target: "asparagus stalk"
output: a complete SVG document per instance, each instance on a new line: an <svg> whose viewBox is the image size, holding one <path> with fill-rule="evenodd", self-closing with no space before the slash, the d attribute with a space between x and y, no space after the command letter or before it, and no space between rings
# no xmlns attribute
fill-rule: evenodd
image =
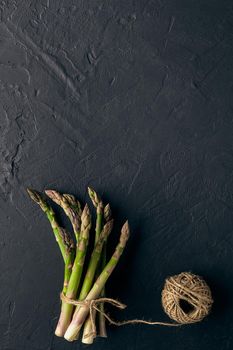
<svg viewBox="0 0 233 350"><path fill-rule="evenodd" d="M76 255L71 274L69 282L67 287L66 296L71 299L76 298L77 293L82 273L89 239L89 233L91 226L91 218L89 209L86 204L82 213L81 220L81 228L79 240L76 251ZM71 320L72 315L73 311L73 305L63 302L62 305L61 312L57 327L54 333L58 336L63 336Z"/></svg>
<svg viewBox="0 0 233 350"><path fill-rule="evenodd" d="M105 224L105 225L101 233L98 241L93 251L89 265L87 271L79 298L79 300L84 300L86 297L91 288L95 274L101 255L102 248L105 244L110 233L112 229L113 224L113 220L112 220ZM83 333L82 342L86 344L92 344L94 340L94 338L92 334L92 325L90 317L88 317L86 321L85 321ZM78 313L79 307L77 307L74 316L75 318L75 314Z"/></svg>
<svg viewBox="0 0 233 350"><path fill-rule="evenodd" d="M80 232L81 222L81 216L82 212L80 203L73 195L67 194L61 194L58 192L54 190L46 190L45 192L50 199L51 199L63 209L65 213L69 218L72 225L76 240L78 242Z"/></svg>
<svg viewBox="0 0 233 350"><path fill-rule="evenodd" d="M122 254L127 242L130 233L129 229L128 220L122 227L120 238L114 253L94 284L92 288L85 299L86 301L90 301L98 298L101 292L107 281L117 264ZM78 313L73 318L71 323L65 333L64 338L69 341L72 341L76 339L83 324L89 312L89 305L82 305L80 308Z"/></svg>
<svg viewBox="0 0 233 350"><path fill-rule="evenodd" d="M84 326L82 341L82 343L88 344L92 344L94 340L94 337L92 333L92 324L90 316L86 319ZM99 335L102 337L107 337L106 325L105 318L103 314L99 313ZM112 216L111 209L109 204L107 204L104 208L103 215L104 213L104 218L106 223L110 222ZM101 260L101 269L102 271L105 267L106 263L106 247L107 239L106 239L103 245ZM104 303L100 303L100 309L103 313L104 311ZM105 286L101 292L100 296L103 297L105 296ZM95 320L96 316L96 312L94 309L93 313L93 317ZM85 298L80 298L81 301Z"/></svg>
<svg viewBox="0 0 233 350"><path fill-rule="evenodd" d="M64 280L63 291L65 294L71 273L71 270L74 258L74 242L64 228L60 227L58 223L54 212L50 205L46 201L39 192L32 189L26 189L31 199L38 204L46 215L50 223L61 252L65 265Z"/></svg>
<svg viewBox="0 0 233 350"><path fill-rule="evenodd" d="M100 234L102 226L103 216L103 203L101 199L98 195L92 188L88 187L88 192L90 199L91 199L93 204L96 209L96 220L95 239L95 245L97 244ZM89 331L91 322L90 318L89 317L86 321L84 326L83 339L85 339L85 343L90 344L92 344L94 339L92 335L87 336L92 332ZM97 269L96 274L98 275L100 271L100 264ZM93 317L95 320L96 315L94 313Z"/></svg>
<svg viewBox="0 0 233 350"><path fill-rule="evenodd" d="M106 320L102 313L99 313L99 336L102 337L107 337L106 324ZM109 204L107 204L104 208L104 218L106 222L109 222L111 220L112 216L112 214L111 209ZM102 256L102 262L101 260L102 270L105 267L107 259L107 242L106 240L103 247ZM103 297L105 296L105 287L104 287L101 292L100 296ZM101 303L100 305L100 309L103 313L104 311L104 303Z"/></svg>
<svg viewBox="0 0 233 350"><path fill-rule="evenodd" d="M82 343L88 344L92 344L94 340L94 338L92 330L92 324L90 316L89 316L85 322L84 327L82 341ZM99 336L102 337L107 337L106 325L106 321L104 315L100 313L99 314ZM110 206L108 203L104 208L104 218L106 222L110 221L112 216ZM106 263L106 248L107 240L105 240L102 251L101 264L102 271L105 267ZM104 287L101 292L100 297L104 297L105 295L105 287ZM103 313L104 311L104 303L100 303L100 309ZM94 319L96 316L96 310L95 309L93 313Z"/></svg>

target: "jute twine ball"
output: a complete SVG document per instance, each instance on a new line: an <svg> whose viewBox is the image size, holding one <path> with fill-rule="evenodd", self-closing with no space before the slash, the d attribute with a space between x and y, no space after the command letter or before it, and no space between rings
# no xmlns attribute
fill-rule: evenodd
<svg viewBox="0 0 233 350"><path fill-rule="evenodd" d="M162 305L165 312L170 318L181 324L186 324L199 322L205 317L209 314L213 301L210 289L204 280L199 276L193 274L189 272L183 272L178 275L173 276L166 279L163 291L162 292Z"/></svg>

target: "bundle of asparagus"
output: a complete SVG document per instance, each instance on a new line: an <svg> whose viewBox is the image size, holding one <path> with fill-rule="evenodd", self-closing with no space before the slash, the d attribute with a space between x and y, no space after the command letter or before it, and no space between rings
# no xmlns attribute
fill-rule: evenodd
<svg viewBox="0 0 233 350"><path fill-rule="evenodd" d="M104 313L104 304L101 303L97 321L95 311L90 316L90 310L88 302L105 296L105 285L117 264L129 238L129 226L127 220L122 228L119 241L111 258L107 262L106 249L107 239L113 228L113 222L110 205L104 205L102 200L93 189L88 188L88 193L96 211L95 240L91 255L85 271L84 264L89 244L89 236L91 229L91 215L87 203L82 210L80 202L73 195L67 194L62 194L54 190L46 190L45 193L50 199L62 208L69 219L71 223L74 233L73 237L62 227L59 224L54 211L43 194L29 188L27 191L32 200L38 204L46 215L49 221L62 255L64 262L64 282L62 292L66 299L62 301L60 317L55 332L56 335L64 338L69 341L75 341L78 337L82 326L83 330L82 342L88 344L92 344L96 335L93 327L93 323L98 321L99 331L100 337L107 337ZM74 299L80 301L80 305L74 306L73 304L65 301Z"/></svg>

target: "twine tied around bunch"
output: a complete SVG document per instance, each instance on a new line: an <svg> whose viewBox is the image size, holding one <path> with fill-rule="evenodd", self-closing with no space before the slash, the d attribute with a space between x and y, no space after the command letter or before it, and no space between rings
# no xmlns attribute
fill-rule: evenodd
<svg viewBox="0 0 233 350"><path fill-rule="evenodd" d="M129 324L141 324L152 325L171 326L175 327L187 324L199 322L208 315L212 307L213 301L210 289L202 277L193 274L189 272L183 272L178 275L173 276L166 279L164 287L162 291L162 305L165 312L172 320L176 321L176 323L171 323L138 319L133 319L121 321L115 321L110 316L100 309L99 309L97 305L103 303L108 303L121 310L125 309L128 306L114 299L105 297L82 301L71 299L66 296L62 293L59 295L61 300L69 304L76 306L85 306L89 308L90 318L92 327L92 331L91 335L96 336L96 327L94 319L95 310L100 313L112 324L116 326L121 326Z"/></svg>

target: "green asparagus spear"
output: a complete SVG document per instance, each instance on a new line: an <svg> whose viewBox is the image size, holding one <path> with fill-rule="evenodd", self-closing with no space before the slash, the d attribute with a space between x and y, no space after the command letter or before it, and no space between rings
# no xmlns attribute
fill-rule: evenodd
<svg viewBox="0 0 233 350"><path fill-rule="evenodd" d="M82 342L86 344L92 344L94 340L94 337L92 333L92 323L89 315L84 324L84 328L83 333ZM99 313L99 336L103 337L107 337L106 324L105 318L103 314ZM107 239L106 239L103 246L101 260L99 268L100 272L103 270L106 264L106 249ZM103 210L105 222L108 223L111 219L112 215L111 211L110 206L108 203L104 208L104 212ZM103 313L104 311L104 303L100 303L100 309ZM101 292L100 296L103 297L105 296L105 286ZM96 313L94 309L93 315L94 321L96 317ZM85 298L80 298L81 301Z"/></svg>
<svg viewBox="0 0 233 350"><path fill-rule="evenodd" d="M103 214L103 203L101 199L98 195L92 188L88 187L88 192L90 199L91 199L93 204L96 209L96 220L95 239L95 245L97 244L100 234L102 228ZM90 344L93 343L93 336L91 335L87 337L86 335L86 331L90 334L89 330L90 326L90 319L88 318L85 323L84 328L84 334L83 336L86 342L86 343ZM99 266L95 266L97 267L96 272L95 271L97 277L98 276L100 272L100 263ZM97 316L93 315L94 319Z"/></svg>
<svg viewBox="0 0 233 350"><path fill-rule="evenodd" d="M106 324L106 320L102 313L99 313L99 336L102 337L107 337ZM104 216L105 222L109 222L111 220L112 216L112 214L111 209L109 204L107 204L104 208ZM105 266L107 258L107 240L104 244L102 253L102 257L101 264L103 270ZM100 296L103 297L105 296L105 287L104 287L101 292ZM104 311L104 303L101 303L100 305L100 309L103 313Z"/></svg>
<svg viewBox="0 0 233 350"><path fill-rule="evenodd" d="M89 233L91 226L91 218L89 209L86 204L82 213L81 220L81 228L79 240L76 251L76 256L73 265L72 271L69 282L67 287L66 296L69 298L76 298L76 296L78 289L83 269L89 238ZM63 336L71 320L73 309L73 305L68 304L63 302L60 316L57 327L55 333L58 336Z"/></svg>
<svg viewBox="0 0 233 350"><path fill-rule="evenodd" d="M74 258L74 242L64 228L60 227L58 223L54 212L50 205L46 201L39 192L31 189L26 189L31 199L39 205L46 215L50 223L54 233L55 237L60 249L65 265L65 271L63 291L65 294L71 273L71 270Z"/></svg>
<svg viewBox="0 0 233 350"><path fill-rule="evenodd" d="M84 324L84 328L83 333L82 342L86 344L92 344L94 340L94 337L92 333L92 324L90 316L89 315ZM100 313L98 314L99 322L99 336L102 337L107 337L106 325L106 321L104 315ZM103 270L106 264L106 250L107 240L105 240L102 251L101 262L101 270ZM108 203L104 208L104 216L105 222L109 222L111 219L112 215L111 211L110 206ZM105 287L104 287L101 292L100 297L104 297L105 295ZM101 303L99 307L102 312L104 312L104 303ZM93 315L94 320L96 317L96 311L94 310Z"/></svg>
<svg viewBox="0 0 233 350"><path fill-rule="evenodd" d="M102 272L101 273L90 291L85 299L86 301L93 300L98 298L104 286L117 264L122 254L125 247L130 234L128 222L126 222L122 228L119 242L116 248L114 253ZM78 313L73 318L71 323L65 333L64 338L69 341L72 341L76 339L83 324L89 312L89 308L88 305L82 305L80 308Z"/></svg>

